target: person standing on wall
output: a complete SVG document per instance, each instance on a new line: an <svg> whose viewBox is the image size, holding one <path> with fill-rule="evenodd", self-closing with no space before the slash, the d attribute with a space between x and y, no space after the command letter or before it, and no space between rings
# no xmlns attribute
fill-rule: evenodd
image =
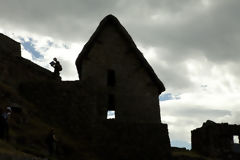
<svg viewBox="0 0 240 160"><path fill-rule="evenodd" d="M62 71L62 67L60 63L57 59L58 58L53 58L53 60L50 64L54 69L54 73L53 74L55 75L53 76L57 78L60 77L60 71Z"/></svg>

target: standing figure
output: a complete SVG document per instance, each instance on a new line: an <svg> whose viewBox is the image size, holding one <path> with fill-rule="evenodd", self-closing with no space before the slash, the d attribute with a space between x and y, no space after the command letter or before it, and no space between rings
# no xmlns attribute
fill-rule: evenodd
<svg viewBox="0 0 240 160"><path fill-rule="evenodd" d="M57 148L56 144L57 140L56 138L54 129L51 129L46 138L46 143L48 147L48 151L50 156L54 154L55 152L56 154L56 146Z"/></svg>
<svg viewBox="0 0 240 160"><path fill-rule="evenodd" d="M0 138L5 139L8 141L9 139L9 127L8 120L11 114L11 107L7 107L3 112L1 110L0 125L1 123Z"/></svg>
<svg viewBox="0 0 240 160"><path fill-rule="evenodd" d="M58 58L53 58L53 60L50 64L54 69L54 77L59 77L60 75L60 71L62 71L62 67L60 63L57 59Z"/></svg>

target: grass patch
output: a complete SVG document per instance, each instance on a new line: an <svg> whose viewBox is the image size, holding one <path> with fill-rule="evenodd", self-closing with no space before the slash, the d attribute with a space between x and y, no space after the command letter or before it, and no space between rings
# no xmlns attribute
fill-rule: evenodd
<svg viewBox="0 0 240 160"><path fill-rule="evenodd" d="M188 160L194 159L209 160L213 160L213 159L203 156L193 151L186 150L184 151L172 151L172 156L175 157L185 157L190 159Z"/></svg>

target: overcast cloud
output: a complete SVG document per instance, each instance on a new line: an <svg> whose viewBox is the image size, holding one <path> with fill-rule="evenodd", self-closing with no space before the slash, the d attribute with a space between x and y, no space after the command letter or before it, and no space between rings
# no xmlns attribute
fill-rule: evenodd
<svg viewBox="0 0 240 160"><path fill-rule="evenodd" d="M240 59L240 23L239 19L240 13L240 0L130 0L90 0L86 1L82 0L0 0L0 32L5 34L22 43L22 55L25 57L46 68L51 69L48 63L55 57L59 57L64 69L62 75L64 79L77 79L77 74L74 62L77 56L96 28L99 23L106 15L111 14L115 15L133 38L138 47L143 53L159 77L166 86L166 91L162 94L167 94L160 103L162 119L164 122L169 124L169 128L171 141L181 141L190 142L190 131L201 126L203 122L209 119L219 122L240 123L240 111L239 107L240 103L240 67L239 63ZM37 51L42 56L36 56ZM32 51L27 45L31 44Z"/></svg>

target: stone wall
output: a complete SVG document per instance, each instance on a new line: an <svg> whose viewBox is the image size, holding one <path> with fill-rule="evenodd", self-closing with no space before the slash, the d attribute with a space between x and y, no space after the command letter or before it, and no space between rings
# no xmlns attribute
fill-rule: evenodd
<svg viewBox="0 0 240 160"><path fill-rule="evenodd" d="M74 136L74 139L80 143L84 142L87 144L85 150L89 149L99 157L99 159L119 159L123 160L136 159L142 160L151 159L159 159L166 160L170 158L170 141L168 135L167 125L160 123L130 123L132 122L124 123L113 120L97 120L96 117L97 108L99 107L97 104L96 93L91 86L85 87L88 85L78 81L74 82L41 82L25 83L21 84L19 89L20 94L35 105L41 108L42 113L36 114L53 126L59 126L67 131L70 135Z"/></svg>
<svg viewBox="0 0 240 160"><path fill-rule="evenodd" d="M20 57L21 55L21 48L20 43L19 43L8 37L0 33L0 54L4 54L10 56L16 56Z"/></svg>
<svg viewBox="0 0 240 160"><path fill-rule="evenodd" d="M239 153L240 149L240 144L234 144L233 140L233 136L236 135L239 139L240 133L240 125L231 125L227 123L217 123L210 121L205 122L202 127L196 129L191 132L192 136L192 150L196 151L204 155L209 156L218 157L222 157L228 155L236 155L236 153L240 157Z"/></svg>
<svg viewBox="0 0 240 160"><path fill-rule="evenodd" d="M17 42L4 35L0 34L0 82L5 83L13 87L17 87L19 83L23 82L32 81L40 81L53 80L54 78L52 73L48 70L39 66L28 60L21 57L21 52L20 43Z"/></svg>
<svg viewBox="0 0 240 160"><path fill-rule="evenodd" d="M20 84L19 89L20 94L35 105L35 106L39 107L41 112L36 115L47 123L54 126L60 126L60 128L64 128L68 133L76 138L83 139L87 138L84 136L90 136L91 125L95 122L96 106L95 94L91 92L89 88L87 88L82 84L78 81L67 81L63 82L51 81L37 81L33 82L29 82Z"/></svg>
<svg viewBox="0 0 240 160"><path fill-rule="evenodd" d="M93 129L94 131L92 145L100 159L106 159L127 160L132 159L145 160L149 159L152 160L169 160L171 156L170 153L170 142L168 136L168 130L166 124L156 123L148 124L150 123L125 123L117 122L113 120L106 120L99 124L95 124Z"/></svg>

